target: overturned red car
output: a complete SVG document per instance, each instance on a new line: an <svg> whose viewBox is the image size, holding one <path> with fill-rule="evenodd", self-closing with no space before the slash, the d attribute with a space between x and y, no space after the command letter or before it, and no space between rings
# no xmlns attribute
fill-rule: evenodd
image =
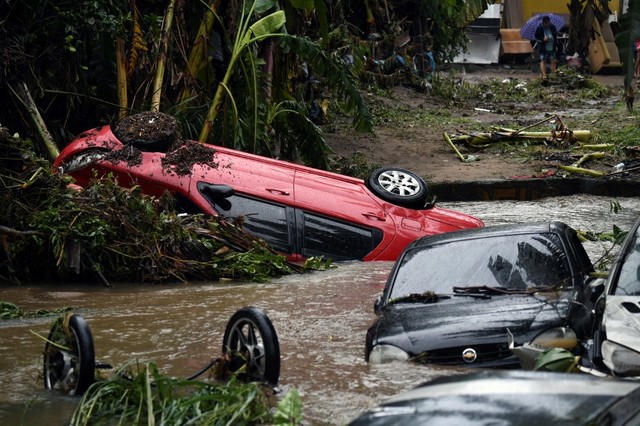
<svg viewBox="0 0 640 426"><path fill-rule="evenodd" d="M85 132L65 147L54 164L57 171L71 175L81 187L87 185L91 179L112 174L122 186L139 185L144 193L158 197L168 191L176 199L176 206L180 212L216 214L235 221L248 232L261 238L294 261L313 256L323 256L334 261L355 260L395 260L409 243L422 236L484 226L479 219L460 213L436 207L427 185L418 175L404 169L388 167L375 170L365 181L296 164L255 155L223 147L180 140L172 135L162 140L151 140L143 136L131 138L129 133L126 138L118 130L124 118L117 126L106 126ZM205 151L205 157L185 164L180 164L180 153L189 153L185 150ZM153 115L142 117L151 123Z"/></svg>

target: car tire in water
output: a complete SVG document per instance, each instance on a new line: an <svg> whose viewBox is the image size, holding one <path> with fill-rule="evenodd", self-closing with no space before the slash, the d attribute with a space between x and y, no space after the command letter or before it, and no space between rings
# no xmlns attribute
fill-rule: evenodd
<svg viewBox="0 0 640 426"><path fill-rule="evenodd" d="M143 112L123 118L112 126L112 131L117 138L125 145L129 145L145 152L166 152L179 138L178 125L176 119L169 115L157 112Z"/></svg>
<svg viewBox="0 0 640 426"><path fill-rule="evenodd" d="M44 352L44 386L48 389L57 389L68 395L82 395L94 381L95 375L95 355L93 339L90 329L82 317L74 314L68 314L67 316L58 320L53 324L48 337Z"/></svg>
<svg viewBox="0 0 640 426"><path fill-rule="evenodd" d="M429 199L429 188L426 182L418 175L410 171L401 168L389 167L382 167L373 171L365 181L368 188L378 197L393 204L400 206L418 209L425 207Z"/></svg>
<svg viewBox="0 0 640 426"><path fill-rule="evenodd" d="M223 352L228 359L230 371L234 372L243 368L243 372L249 380L260 381L265 381L274 386L277 385L280 372L280 352L278 340L274 327L270 320L260 309L253 307L244 307L233 314L226 327L223 339Z"/></svg>

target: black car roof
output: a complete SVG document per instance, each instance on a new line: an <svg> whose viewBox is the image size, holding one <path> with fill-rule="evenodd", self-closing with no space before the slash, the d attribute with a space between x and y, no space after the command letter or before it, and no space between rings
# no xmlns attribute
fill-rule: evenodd
<svg viewBox="0 0 640 426"><path fill-rule="evenodd" d="M519 224L498 225L451 232L422 237L416 240L407 247L406 251L417 248L440 244L440 243L467 240L497 236L517 234L526 234L550 232L559 233L563 233L567 230L575 231L568 225L559 221L547 222Z"/></svg>

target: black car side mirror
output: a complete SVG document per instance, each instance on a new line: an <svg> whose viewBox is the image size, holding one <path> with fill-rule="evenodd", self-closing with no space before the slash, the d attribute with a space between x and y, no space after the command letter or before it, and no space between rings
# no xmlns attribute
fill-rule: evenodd
<svg viewBox="0 0 640 426"><path fill-rule="evenodd" d="M197 187L202 196L213 206L218 206L224 211L228 211L231 207L231 202L227 199L235 194L234 189L227 185L219 184L211 184L204 182L198 182Z"/></svg>
<svg viewBox="0 0 640 426"><path fill-rule="evenodd" d="M604 293L606 280L603 278L597 278L588 284L590 295L590 301L594 303L598 300L603 293Z"/></svg>
<svg viewBox="0 0 640 426"><path fill-rule="evenodd" d="M382 296L377 296L377 297L374 303L374 313L377 315L379 315L382 303Z"/></svg>

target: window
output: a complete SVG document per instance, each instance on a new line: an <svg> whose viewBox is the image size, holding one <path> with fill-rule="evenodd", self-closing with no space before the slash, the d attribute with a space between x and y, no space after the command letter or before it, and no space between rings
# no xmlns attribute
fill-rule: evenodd
<svg viewBox="0 0 640 426"><path fill-rule="evenodd" d="M288 254L292 253L293 247L289 230L290 224L294 220L288 220L287 216L290 211L293 216L292 210L280 205L237 195L233 195L214 205L215 209L222 217L233 220L235 223L240 224L243 229L253 235L263 239L276 250L283 253Z"/></svg>
<svg viewBox="0 0 640 426"><path fill-rule="evenodd" d="M300 230L302 234L302 255L306 257L323 255L335 261L352 260L361 260L381 242L383 235L380 230L362 227L301 211L298 216L302 222Z"/></svg>
<svg viewBox="0 0 640 426"><path fill-rule="evenodd" d="M614 294L619 295L640 295L640 245L638 242L638 237L640 234L640 228L638 228L635 235L629 235L628 248L621 266Z"/></svg>
<svg viewBox="0 0 640 426"><path fill-rule="evenodd" d="M481 238L448 241L430 246L414 248L405 254L394 281L391 298L401 297L407 294L431 291L441 294L452 294L454 286L481 286L500 287L523 290L540 286L571 286L573 282L573 275L564 245L559 235L552 233L539 233L537 234L491 235Z"/></svg>
<svg viewBox="0 0 640 426"><path fill-rule="evenodd" d="M186 196L178 192L177 191L174 195L176 212L180 214L180 213L193 214L203 214L204 212L192 201Z"/></svg>

